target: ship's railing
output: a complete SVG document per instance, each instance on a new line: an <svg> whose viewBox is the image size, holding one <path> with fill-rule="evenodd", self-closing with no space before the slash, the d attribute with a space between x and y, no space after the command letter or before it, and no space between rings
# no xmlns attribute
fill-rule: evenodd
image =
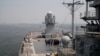
<svg viewBox="0 0 100 56"><path fill-rule="evenodd" d="M96 11L94 10L90 10L92 11L85 12L80 14L81 18L84 17L96 17ZM86 15L86 13L87 13L87 14Z"/></svg>
<svg viewBox="0 0 100 56"><path fill-rule="evenodd" d="M87 24L87 31L90 32L100 32L100 25L96 24L91 25L93 24Z"/></svg>
<svg viewBox="0 0 100 56"><path fill-rule="evenodd" d="M94 1L89 1L89 4L91 7L94 3Z"/></svg>
<svg viewBox="0 0 100 56"><path fill-rule="evenodd" d="M83 29L83 26L76 26L76 31L75 32L76 34L74 35L85 35L86 34L86 30L85 25Z"/></svg>

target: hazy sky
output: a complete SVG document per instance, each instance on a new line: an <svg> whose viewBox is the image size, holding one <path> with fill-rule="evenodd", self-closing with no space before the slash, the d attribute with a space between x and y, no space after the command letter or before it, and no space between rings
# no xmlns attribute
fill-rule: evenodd
<svg viewBox="0 0 100 56"><path fill-rule="evenodd" d="M70 10L67 9L69 8L67 8L63 5L62 4L63 0L0 0L0 24L5 23L9 24L10 22L10 24L21 23L40 23L44 22L44 20L45 16L48 11L52 11L56 18L56 22L59 23L71 23L71 19ZM84 12L85 10L85 6L82 6L77 12L76 10L75 22L78 23L82 22L82 23L85 21L80 20L79 17L80 12ZM65 0L65 2L73 2L70 0Z"/></svg>

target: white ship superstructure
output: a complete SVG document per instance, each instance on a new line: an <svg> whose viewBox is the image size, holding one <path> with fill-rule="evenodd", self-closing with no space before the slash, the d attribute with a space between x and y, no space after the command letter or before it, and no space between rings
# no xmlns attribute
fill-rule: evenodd
<svg viewBox="0 0 100 56"><path fill-rule="evenodd" d="M45 32L45 36L50 37L51 34L53 37L54 33L55 29L54 30L55 26L55 17L51 11L49 11L45 17L45 23L46 27Z"/></svg>

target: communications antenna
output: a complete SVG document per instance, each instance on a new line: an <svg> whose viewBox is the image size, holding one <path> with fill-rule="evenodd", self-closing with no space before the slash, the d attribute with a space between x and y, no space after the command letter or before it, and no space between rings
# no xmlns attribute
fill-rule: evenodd
<svg viewBox="0 0 100 56"><path fill-rule="evenodd" d="M80 1L76 0L78 1L73 0L73 2L71 3L67 3L63 2L63 5L67 6L71 11L72 19L72 32L71 30L72 34L72 48L75 49L75 35L74 32L75 34L74 29L74 15L75 11L79 9L83 4L84 6L84 3L83 3L79 0Z"/></svg>
<svg viewBox="0 0 100 56"><path fill-rule="evenodd" d="M64 0L62 4L71 10L72 20L72 38L75 39L74 30L74 15L75 11L79 9L83 4L84 6L84 3L79 0L79 1L72 0L74 1L71 3L65 3Z"/></svg>

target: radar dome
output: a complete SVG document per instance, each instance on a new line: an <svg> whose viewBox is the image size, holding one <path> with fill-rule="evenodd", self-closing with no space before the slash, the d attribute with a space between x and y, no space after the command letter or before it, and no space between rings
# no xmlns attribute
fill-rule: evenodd
<svg viewBox="0 0 100 56"><path fill-rule="evenodd" d="M54 13L51 11L46 12L49 14L50 14Z"/></svg>
<svg viewBox="0 0 100 56"><path fill-rule="evenodd" d="M61 41L63 45L63 47L68 47L69 44L71 40L69 36L63 36L61 39Z"/></svg>

